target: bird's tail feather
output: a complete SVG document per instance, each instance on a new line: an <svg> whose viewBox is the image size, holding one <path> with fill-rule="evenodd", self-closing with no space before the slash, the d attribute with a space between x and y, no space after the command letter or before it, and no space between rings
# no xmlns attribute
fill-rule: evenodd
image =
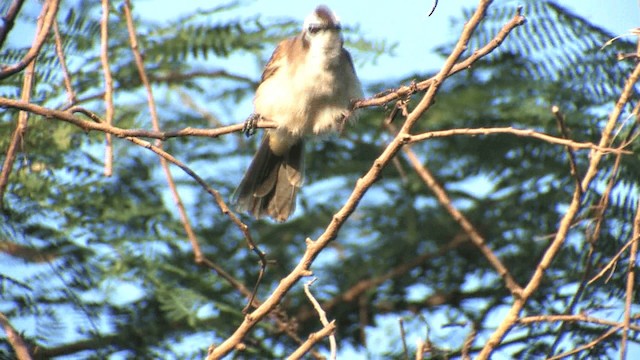
<svg viewBox="0 0 640 360"><path fill-rule="evenodd" d="M302 184L304 175L304 160L303 156L304 146L303 140L299 140L281 155L276 155L269 146L269 132L264 137L259 148L243 178L232 198L232 203L237 211L250 213L256 218L268 216L279 222L286 221L295 209L297 192Z"/></svg>

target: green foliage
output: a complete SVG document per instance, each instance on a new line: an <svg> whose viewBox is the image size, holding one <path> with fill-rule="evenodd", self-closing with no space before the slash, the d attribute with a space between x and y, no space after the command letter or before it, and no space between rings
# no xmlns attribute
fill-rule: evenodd
<svg viewBox="0 0 640 360"><path fill-rule="evenodd" d="M0 309L41 352L42 357L59 356L149 358L203 358L209 345L230 336L242 320L246 298L214 271L197 265L155 154L116 138L114 176L103 177L104 134L88 133L54 120L31 116L27 135L11 175L0 227ZM460 356L464 339L475 326L480 340L489 336L512 299L499 277L401 155L366 196L330 247L314 263L314 275L320 279L311 289L331 318L337 319L339 342L363 349L365 330L385 331L390 344L370 344L370 355L403 358L396 318L404 317L408 335L424 337L425 327L436 346L434 358ZM595 142L632 63L615 60L615 53L633 51L633 44L620 40L600 49L612 36L551 1L528 1L523 9L529 22L516 30L499 49L467 71L446 80L434 106L414 131L511 126L560 136L550 107L555 104L563 111L572 140ZM504 134L473 137L459 136L432 139L411 146L522 286L527 282L548 245L575 186L565 148L533 139ZM262 65L277 41L296 32L298 24L289 19L266 20L256 15L232 19L228 12L240 5L233 3L206 10L196 10L168 23L135 17L140 44L164 129L210 126L237 122L235 110L251 96L258 76L253 69L229 70L236 59L248 57ZM584 195L582 211L561 253L525 309L527 315L563 313L577 295L573 314L585 309L599 315L619 316L625 281L624 271L614 271L608 283L601 280L577 293L578 285L607 263L630 237L630 220L635 212L640 171L635 142L634 155L622 157L619 173L612 174L613 156L607 156L594 186ZM257 297L263 299L293 267L305 248L305 238L318 236L387 143L381 125L389 109L365 110L359 122L342 137L309 144L306 179L295 216L286 224L247 220L254 238L270 261ZM256 255L248 249L239 230L222 214L212 198L189 177L171 167L204 255L250 289L260 271ZM74 5L64 4L59 13L64 50L79 104L101 115L104 111L99 32L100 10L98 1L80 1ZM191 137L167 140L163 148L187 164L228 200L257 141L230 135L215 139ZM115 7L110 14L110 63L116 96L115 125L125 128L150 128L146 95L138 78L122 13ZM282 358L298 346L273 318L289 317L288 324L302 340L320 327L317 314L298 285L273 315L258 326L246 340L246 358ZM599 336L606 327L585 323L543 324L519 327L510 335L516 345L499 349L505 357L537 358L555 354ZM38 60L34 101L49 108L63 108L68 100L53 41L47 41ZM485 44L516 11L508 3L498 2L471 42L470 50ZM348 44L355 49L357 61L373 61L395 47L387 42L359 37L357 27L347 29ZM593 218L606 184L613 175L617 180L601 230L595 235ZM7 149L18 112L11 110L0 112L0 149ZM604 357L620 343L617 333L579 356ZM23 78L15 75L0 83L0 96L18 99ZM0 54L0 63L12 63L24 56L25 49L4 48ZM576 150L578 173L585 173L588 151ZM383 79L373 93L410 80ZM376 283L353 295L356 284L368 281ZM628 126L622 126L618 138L635 134ZM11 353L8 344L0 343L0 356ZM201 114L204 107L212 113L210 122ZM620 258L618 269L627 268L627 258ZM425 79L429 74L417 74L411 78ZM438 50L445 56L452 46Z"/></svg>

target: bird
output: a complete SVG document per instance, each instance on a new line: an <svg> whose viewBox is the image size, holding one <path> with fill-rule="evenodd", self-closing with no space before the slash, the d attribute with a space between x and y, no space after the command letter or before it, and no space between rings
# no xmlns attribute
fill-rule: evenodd
<svg viewBox="0 0 640 360"><path fill-rule="evenodd" d="M258 219L266 216L278 222L285 222L295 210L297 194L304 181L304 141L333 132L341 131L346 121L354 121L356 115L352 104L363 96L361 84L357 76L350 53L345 49L340 20L327 6L320 5L305 19L302 30L298 35L284 40L278 44L265 67L253 101L255 117L274 121L277 127L266 130L259 147L232 198L232 204L239 213L247 213Z"/></svg>

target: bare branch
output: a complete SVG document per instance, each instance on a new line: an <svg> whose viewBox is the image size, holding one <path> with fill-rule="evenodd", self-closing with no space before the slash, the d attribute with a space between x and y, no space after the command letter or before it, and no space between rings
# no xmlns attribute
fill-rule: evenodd
<svg viewBox="0 0 640 360"><path fill-rule="evenodd" d="M406 335L404 327L404 322L401 316L398 320L398 322L400 330L401 339L402 341L403 353L406 360L409 360L409 354L406 339Z"/></svg>
<svg viewBox="0 0 640 360"><path fill-rule="evenodd" d="M420 360L424 359L424 355L427 351L428 344L423 341L422 339L418 339L417 341L415 358L416 360Z"/></svg>
<svg viewBox="0 0 640 360"><path fill-rule="evenodd" d="M101 42L100 58L103 71L104 83L105 91L104 95L105 109L105 120L108 125L112 125L114 116L113 91L113 81L109 63L108 42L108 30L110 9L109 0L102 0L102 16L100 24L101 34L100 38ZM107 133L106 132L105 137L106 144L105 149L105 154L104 175L108 177L112 175L113 169L113 147L111 134ZM140 72L140 67L138 69Z"/></svg>
<svg viewBox="0 0 640 360"><path fill-rule="evenodd" d="M474 341L475 341L477 334L477 329L475 325L474 326L468 335L463 344L461 355L463 360L469 360L471 359L470 352Z"/></svg>
<svg viewBox="0 0 640 360"><path fill-rule="evenodd" d="M307 340L286 359L291 360L301 359L310 349L314 347L317 342L328 336L334 332L336 328L335 321L332 321L327 325L323 327L320 331L311 334ZM216 349L215 348L208 354L210 358Z"/></svg>
<svg viewBox="0 0 640 360"><path fill-rule="evenodd" d="M588 343L566 352L549 358L546 360L556 360L568 357L569 356L575 354L579 352L593 347L599 343L619 330L623 325L619 325L609 330L599 337L592 341Z"/></svg>
<svg viewBox="0 0 640 360"><path fill-rule="evenodd" d="M248 227L231 211L218 191L212 188L198 175L189 167L165 151L161 148L154 145L147 141L134 137L128 136L124 136L125 139L135 144L151 151L167 161L177 166L196 181L204 190L212 196L223 214L227 215L230 219L240 230L249 243L253 243ZM250 299L249 304L255 307L261 306L261 302L253 297L254 293L248 289L240 282L228 273L221 267L206 257L199 251L195 256L195 262L199 265L205 266L215 271L232 286L244 296ZM271 317L278 325L278 329L284 329L284 332L296 342L302 344L302 342L297 335L276 312L272 312ZM94 122L87 122L90 124L105 124L103 120L95 114L83 108L73 108L68 111L78 111L91 118ZM75 124L81 127L86 121L75 117L67 112L57 112L57 115L65 117L69 120L74 119L68 122ZM317 358L321 358L318 353L312 350L312 355ZM114 132L114 127L107 126L108 131ZM243 124L236 125L238 131L242 128ZM2 103L2 99L0 97L0 107Z"/></svg>
<svg viewBox="0 0 640 360"><path fill-rule="evenodd" d="M6 15L3 18L4 26L0 26L0 49L1 49L6 39L8 34L12 29L15 23L15 20L25 0L14 0L8 10Z"/></svg>
<svg viewBox="0 0 640 360"><path fill-rule="evenodd" d="M25 57L15 64L1 68L0 71L0 80L4 79L21 71L27 67L38 55L46 39L58 9L59 0L48 0L43 6L42 12L38 18L38 24L35 38L31 47L25 55Z"/></svg>
<svg viewBox="0 0 640 360"><path fill-rule="evenodd" d="M326 313L310 291L310 287L317 279L315 278L304 284L304 289L305 293L312 304L318 315L323 326L328 326L329 322L326 316ZM335 334L332 333L329 337L330 343L330 350L331 352L330 359L335 360L337 356L337 345L335 337Z"/></svg>
<svg viewBox="0 0 640 360"><path fill-rule="evenodd" d="M6 316L0 312L0 325L4 330L7 335L7 340L14 350L16 354L18 360L31 360L32 358L27 345L24 341L20 335L13 327Z"/></svg>
<svg viewBox="0 0 640 360"><path fill-rule="evenodd" d="M633 232L631 242L632 243L630 253L627 274L624 320L624 324L621 342L620 355L620 359L625 360L626 356L627 345L629 333L631 316L631 307L634 295L634 291L636 287L635 278L635 269L638 250L638 243L640 240L640 200L639 198L633 225Z"/></svg>
<svg viewBox="0 0 640 360"><path fill-rule="evenodd" d="M626 250L629 247L638 239L633 237L625 245L620 248L616 254L611 259L601 270L601 271L592 278L587 284L589 285L591 284L603 276L608 271L613 268L622 255Z"/></svg>
<svg viewBox="0 0 640 360"><path fill-rule="evenodd" d="M145 71L142 57L138 47L136 31L131 12L131 7L130 0L125 0L123 7L126 22L131 46L138 72L142 83L146 91L149 110L151 115L152 125L154 131L159 132L160 128L156 105L152 89ZM172 175L166 157L160 157L160 162L164 172L170 191L178 209L180 219L194 252L195 261L200 262L203 257L197 238L194 232ZM157 139L155 145L159 149L163 148L161 140ZM103 5L108 4L108 0L103 0ZM103 41L103 50L106 42L106 37ZM108 97L110 93L107 88L106 97ZM106 22L103 14L103 27ZM202 182L201 185L206 185L201 178ZM108 122L106 125L111 126Z"/></svg>
<svg viewBox="0 0 640 360"><path fill-rule="evenodd" d="M73 115L74 112L82 113L92 118L92 112L82 107L72 107L65 111L51 109L34 104L17 100L0 97L0 107L9 107L27 111L50 119L52 118L67 122L79 127L86 131L93 130L112 134L120 138L131 137L139 137L165 140L170 138L188 136L209 137L213 138L242 130L244 123L235 124L213 129L197 129L188 127L180 130L166 131L160 131L136 129L126 129L110 126L103 121L88 121ZM273 128L276 126L274 122L266 120L258 120L257 127L263 128Z"/></svg>
<svg viewBox="0 0 640 360"><path fill-rule="evenodd" d="M618 148L601 147L595 144L589 142L587 143L577 142L569 139L556 137L529 129L518 129L511 127L501 127L497 128L476 128L456 129L433 131L426 132L421 134L406 136L407 143L413 143L432 138L448 137L458 135L467 135L471 136L501 134L510 134L521 137L529 137L538 139L549 143L561 145L576 149L588 149L600 151L604 153L631 154L632 152L627 150L623 150Z"/></svg>
<svg viewBox="0 0 640 360"><path fill-rule="evenodd" d="M60 64L62 69L63 77L64 82L67 93L69 103L71 104L76 102L76 95L73 89L70 74L66 62L66 58L64 52L62 41L57 19L53 23L54 36L56 48L56 52Z"/></svg>
<svg viewBox="0 0 640 360"><path fill-rule="evenodd" d="M528 324L542 322L583 322L616 327L621 325L621 323L599 318L594 317L583 314L577 314L575 315L545 315L529 316L521 318L518 321L519 324ZM636 331L640 331L640 326L636 325L630 325L630 329Z"/></svg>

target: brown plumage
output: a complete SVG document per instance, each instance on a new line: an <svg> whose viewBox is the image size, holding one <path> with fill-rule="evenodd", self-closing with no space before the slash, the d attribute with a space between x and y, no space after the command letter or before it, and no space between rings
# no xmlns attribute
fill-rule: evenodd
<svg viewBox="0 0 640 360"><path fill-rule="evenodd" d="M276 122L278 128L267 130L260 146L232 199L237 211L249 213L257 218L268 216L279 222L287 220L295 209L296 195L303 182L304 172L304 136L317 135L338 130L350 113L352 100L361 97L362 93L349 53L342 47L343 43L338 20L328 8L320 5L306 20L303 30L298 36L282 41L276 48L265 68L254 99L255 113L266 119Z"/></svg>

